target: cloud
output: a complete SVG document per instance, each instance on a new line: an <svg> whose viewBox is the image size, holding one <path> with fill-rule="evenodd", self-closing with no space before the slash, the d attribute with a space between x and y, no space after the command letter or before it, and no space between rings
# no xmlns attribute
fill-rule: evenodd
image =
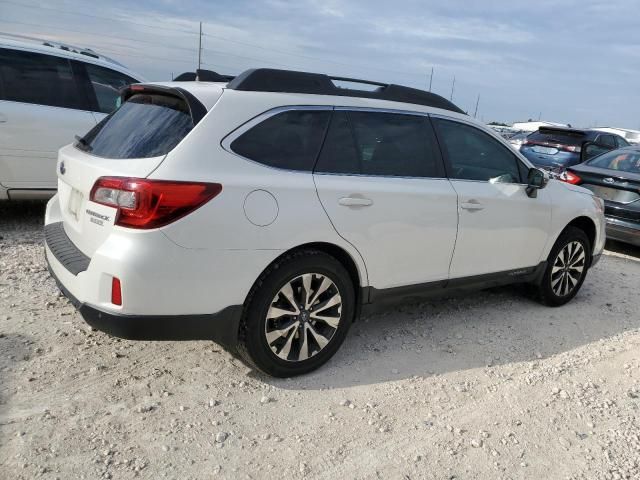
<svg viewBox="0 0 640 480"><path fill-rule="evenodd" d="M637 2L633 0L539 0L535 2L447 0L407 0L392 2L385 0L297 0L247 0L140 0L134 4L120 0L102 0L100 9L88 10L81 0L36 4L36 0L0 3L0 30L86 45L119 60L151 79L164 80L196 66L199 21L204 22L203 59L205 67L233 74L254 66L290 68L386 81L425 88L432 65L435 69L434 90L449 97L452 78L456 76L455 100L468 110L481 93L480 112L488 120L514 120L542 114L546 119L587 126L596 119L601 122L639 129L640 96L636 95L640 66L640 32L636 24Z"/></svg>

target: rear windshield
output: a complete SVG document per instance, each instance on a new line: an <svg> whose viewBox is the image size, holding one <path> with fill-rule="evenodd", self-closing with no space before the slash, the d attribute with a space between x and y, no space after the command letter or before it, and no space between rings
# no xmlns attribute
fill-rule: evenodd
<svg viewBox="0 0 640 480"><path fill-rule="evenodd" d="M540 130L533 133L528 137L528 141L575 146L580 146L585 138L584 133L557 130Z"/></svg>
<svg viewBox="0 0 640 480"><path fill-rule="evenodd" d="M118 109L104 119L77 143L77 147L97 156L116 159L143 158L162 156L172 150L189 132L193 127L193 123L188 107L184 101L175 97L155 93L153 94L135 94Z"/></svg>
<svg viewBox="0 0 640 480"><path fill-rule="evenodd" d="M616 150L618 151L609 152L599 156L586 164L590 166L612 170L640 174L640 151L626 151Z"/></svg>

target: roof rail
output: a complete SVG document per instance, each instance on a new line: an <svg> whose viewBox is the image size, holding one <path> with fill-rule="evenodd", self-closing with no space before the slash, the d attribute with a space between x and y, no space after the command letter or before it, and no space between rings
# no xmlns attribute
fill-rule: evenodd
<svg viewBox="0 0 640 480"><path fill-rule="evenodd" d="M228 83L227 88L243 91L298 93L368 98L421 105L452 111L457 113L466 114L461 109L448 100L434 93L394 84L390 84L344 77L334 77L323 74L264 68L246 70ZM364 84L376 86L375 90L365 90L342 88L336 85L333 81Z"/></svg>
<svg viewBox="0 0 640 480"><path fill-rule="evenodd" d="M222 82L228 82L235 77L228 75L220 74L214 71L201 69L197 69L196 72L185 72L177 76L173 81L193 81Z"/></svg>

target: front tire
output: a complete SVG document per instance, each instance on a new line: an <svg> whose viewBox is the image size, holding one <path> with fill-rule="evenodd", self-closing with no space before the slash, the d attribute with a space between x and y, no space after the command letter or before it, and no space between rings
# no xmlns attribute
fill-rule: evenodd
<svg viewBox="0 0 640 480"><path fill-rule="evenodd" d="M356 298L352 281L344 266L332 256L318 250L303 250L287 255L273 263L259 278L248 297L240 327L238 351L246 364L274 377L288 377L307 373L318 368L330 359L341 345L354 318Z"/></svg>
<svg viewBox="0 0 640 480"><path fill-rule="evenodd" d="M556 242L549 255L546 269L538 289L539 297L542 304L555 307L566 304L577 294L583 283L591 263L591 244L586 234L581 230L575 227L570 226L565 229Z"/></svg>

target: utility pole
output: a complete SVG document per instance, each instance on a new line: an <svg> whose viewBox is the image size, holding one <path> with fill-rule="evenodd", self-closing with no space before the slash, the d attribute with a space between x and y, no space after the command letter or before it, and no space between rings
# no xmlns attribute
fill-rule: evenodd
<svg viewBox="0 0 640 480"><path fill-rule="evenodd" d="M478 94L477 100L474 113L474 118L478 117L477 116L478 109L480 98L480 94Z"/></svg>
<svg viewBox="0 0 640 480"><path fill-rule="evenodd" d="M429 92L433 91L432 90L432 84L434 72L434 67L432 67L431 72L429 87Z"/></svg>
<svg viewBox="0 0 640 480"><path fill-rule="evenodd" d="M456 78L454 74L452 85L450 100L451 102L453 99L455 85L455 82Z"/></svg>
<svg viewBox="0 0 640 480"><path fill-rule="evenodd" d="M200 22L199 25L199 38L198 57L198 69L201 69L201 63L202 43L202 22Z"/></svg>

